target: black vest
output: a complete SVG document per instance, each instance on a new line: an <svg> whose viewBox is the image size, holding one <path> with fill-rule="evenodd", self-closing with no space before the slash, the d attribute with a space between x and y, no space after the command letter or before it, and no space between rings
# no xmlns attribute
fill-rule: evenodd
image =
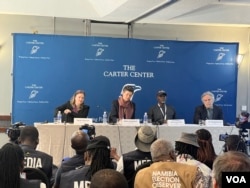
<svg viewBox="0 0 250 188"><path fill-rule="evenodd" d="M78 169L74 170L73 170L66 172L62 173L61 176L60 188L89 188L90 185L91 175L89 171L90 166L84 166Z"/></svg>
<svg viewBox="0 0 250 188"><path fill-rule="evenodd" d="M129 187L133 187L133 182L135 171L137 167L144 163L152 160L150 152L143 152L139 150L136 150L123 154L123 161L124 175L128 181Z"/></svg>

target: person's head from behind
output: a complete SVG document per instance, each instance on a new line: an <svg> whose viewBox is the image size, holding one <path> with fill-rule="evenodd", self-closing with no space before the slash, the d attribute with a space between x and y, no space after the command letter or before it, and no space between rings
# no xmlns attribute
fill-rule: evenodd
<svg viewBox="0 0 250 188"><path fill-rule="evenodd" d="M39 133L36 127L32 126L25 126L21 131L19 139L19 142L23 145L27 145L31 146L35 149L39 142Z"/></svg>
<svg viewBox="0 0 250 188"><path fill-rule="evenodd" d="M183 132L178 140L175 141L175 149L178 155L187 154L191 155L194 159L197 159L197 151L199 147L197 140L197 135L193 133L187 133Z"/></svg>
<svg viewBox="0 0 250 188"><path fill-rule="evenodd" d="M198 141L202 140L210 142L212 142L212 136L210 132L206 129L199 129L195 132L198 137Z"/></svg>
<svg viewBox="0 0 250 188"><path fill-rule="evenodd" d="M113 164L110 158L110 153L111 147L109 139L105 136L103 136L102 135L94 138L90 141L84 154L85 164L89 164L90 166L90 171L92 176L95 172L96 172L101 169L110 168L114 168Z"/></svg>
<svg viewBox="0 0 250 188"><path fill-rule="evenodd" d="M207 108L211 108L213 107L214 99L215 101L214 94L212 92L208 91L204 92L201 96L201 100L205 107Z"/></svg>
<svg viewBox="0 0 250 188"><path fill-rule="evenodd" d="M134 88L131 86L125 86L122 91L122 98L124 102L126 102L130 101L134 93Z"/></svg>
<svg viewBox="0 0 250 188"><path fill-rule="evenodd" d="M161 90L157 92L156 97L157 95L157 100L158 104L165 104L166 103L167 93L163 90Z"/></svg>
<svg viewBox="0 0 250 188"><path fill-rule="evenodd" d="M197 137L197 141L200 147L198 149L197 154L197 158L198 160L207 164L209 163L209 167L211 168L214 158L215 160L216 155L212 141L212 136L210 132L206 129L199 129L195 132L198 138Z"/></svg>
<svg viewBox="0 0 250 188"><path fill-rule="evenodd" d="M77 90L73 95L70 100L71 105L77 107L83 106L82 105L84 102L85 96L85 92L82 90Z"/></svg>
<svg viewBox="0 0 250 188"><path fill-rule="evenodd" d="M75 131L72 135L71 140L71 146L76 152L76 154L84 154L84 153L86 150L89 140L89 139L88 135L84 132L80 130Z"/></svg>
<svg viewBox="0 0 250 188"><path fill-rule="evenodd" d="M0 150L0 187L16 188L20 187L20 174L22 171L24 167L24 154L21 148L16 144L10 143L6 143L8 144L3 145L1 149Z"/></svg>
<svg viewBox="0 0 250 188"><path fill-rule="evenodd" d="M141 126L138 130L137 134L136 134L134 142L137 149L143 152L150 152L150 147L152 143L156 140L156 129L154 127L148 126Z"/></svg>
<svg viewBox="0 0 250 188"><path fill-rule="evenodd" d="M104 169L97 171L93 176L91 180L90 188L128 188L128 184L124 176L124 175L113 169Z"/></svg>
<svg viewBox="0 0 250 188"><path fill-rule="evenodd" d="M176 157L175 155L175 151L173 146L171 142L164 139L157 139L157 140L153 142L150 148L151 155L152 159L153 162L162 161L166 161L171 160L175 161Z"/></svg>
<svg viewBox="0 0 250 188"><path fill-rule="evenodd" d="M225 139L224 152L233 151L235 151L246 152L246 148L245 143L241 138L239 135L230 135L226 138Z"/></svg>
<svg viewBox="0 0 250 188"><path fill-rule="evenodd" d="M213 164L213 187L216 188L222 188L222 172L250 172L250 158L244 153L236 151L230 151L218 156L215 160Z"/></svg>

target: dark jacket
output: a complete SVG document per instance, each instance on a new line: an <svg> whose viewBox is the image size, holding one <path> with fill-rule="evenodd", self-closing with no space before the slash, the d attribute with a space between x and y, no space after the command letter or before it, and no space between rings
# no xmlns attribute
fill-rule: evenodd
<svg viewBox="0 0 250 188"><path fill-rule="evenodd" d="M193 122L194 124L198 124L199 120L204 120L208 119L207 116L207 110L205 106L203 105L199 106L198 105L195 109L194 117L193 118ZM221 107L214 105L213 106L213 115L212 119L217 120L222 120L224 119L223 115L223 111L222 111Z"/></svg>
<svg viewBox="0 0 250 188"><path fill-rule="evenodd" d="M158 107L158 104L153 106L149 109L148 114L148 118L151 119L152 123L155 124L160 124L160 125L164 123L164 114L162 114L162 110L161 112L159 105ZM176 119L176 113L175 109L171 106L170 105L166 105L167 109L166 110L166 119Z"/></svg>
<svg viewBox="0 0 250 188"><path fill-rule="evenodd" d="M83 105L82 109L77 112L79 113L77 113L73 111L73 107L70 103L70 101L69 101L64 104L60 106L55 109L54 117L58 116L57 115L57 112L60 111L61 111L62 115L62 122L68 122L72 123L73 122L75 117L78 118L87 118L89 112L89 108L91 108L87 105ZM65 109L67 109L71 110L71 113L67 114L65 114L63 113Z"/></svg>
<svg viewBox="0 0 250 188"><path fill-rule="evenodd" d="M148 162L152 160L150 152L143 152L137 149L138 150L136 150L123 154L123 159L124 175L127 180L129 187L129 188L133 188L134 179L135 177L134 175L137 167L144 163Z"/></svg>
<svg viewBox="0 0 250 188"><path fill-rule="evenodd" d="M62 162L60 167L58 168L55 179L55 187L60 187L61 174L65 172L67 172L71 170L75 170L77 167L82 166L85 164L84 158L82 153L81 155L75 154L77 155L75 155L67 160Z"/></svg>
<svg viewBox="0 0 250 188"><path fill-rule="evenodd" d="M20 145L22 149L24 152L25 159L24 160L24 167L33 168L38 168L42 170L47 176L49 180L50 180L52 176L53 162L53 158L49 154L36 150L29 146L25 145Z"/></svg>
<svg viewBox="0 0 250 188"><path fill-rule="evenodd" d="M111 110L109 118L109 123L116 123L119 118L119 105L118 100L114 100L112 103ZM135 115L136 107L135 103L131 101L134 111L133 110L132 118L130 119L135 119Z"/></svg>

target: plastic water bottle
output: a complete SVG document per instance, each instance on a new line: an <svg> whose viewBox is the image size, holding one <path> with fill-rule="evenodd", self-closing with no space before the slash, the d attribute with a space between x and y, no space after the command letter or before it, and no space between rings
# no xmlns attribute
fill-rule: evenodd
<svg viewBox="0 0 250 188"><path fill-rule="evenodd" d="M62 123L62 116L61 111L58 111L57 116L57 123Z"/></svg>
<svg viewBox="0 0 250 188"><path fill-rule="evenodd" d="M148 124L148 117L147 112L145 112L143 118L143 122L144 124Z"/></svg>
<svg viewBox="0 0 250 188"><path fill-rule="evenodd" d="M104 111L103 116L103 124L107 124L107 113L108 112Z"/></svg>

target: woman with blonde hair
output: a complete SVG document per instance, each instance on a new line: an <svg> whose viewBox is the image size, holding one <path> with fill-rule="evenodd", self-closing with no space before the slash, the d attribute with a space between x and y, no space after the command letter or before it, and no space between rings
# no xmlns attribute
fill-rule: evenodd
<svg viewBox="0 0 250 188"><path fill-rule="evenodd" d="M77 90L73 95L70 100L60 106L58 106L55 110L54 118L55 116L56 118L58 111L61 111L62 115L62 122L68 122L72 123L74 120L74 118L86 118L88 115L90 106L84 104L85 96L85 92L82 90Z"/></svg>

